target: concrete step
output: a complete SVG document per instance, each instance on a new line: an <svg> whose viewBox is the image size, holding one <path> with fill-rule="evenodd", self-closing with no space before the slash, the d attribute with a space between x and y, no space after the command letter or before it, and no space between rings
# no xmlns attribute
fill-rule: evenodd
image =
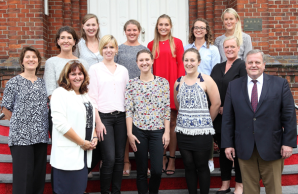
<svg viewBox="0 0 298 194"><path fill-rule="evenodd" d="M295 175L298 182L298 165L286 165L288 166L284 166L283 175ZM183 169L176 169L176 170L175 174L171 175L167 175L164 173L162 174L162 178L178 178L185 177L185 170ZM0 174L0 183L12 183L12 174ZM94 177L87 180L91 181L96 180L100 180L99 173L100 172L92 172L93 176ZM124 181L126 179L136 179L136 175L137 175L135 170L132 170L130 176L128 177L123 177ZM212 177L220 177L220 172L219 168L215 168L215 169L211 174ZM50 182L50 174L46 174L46 182ZM234 170L233 172L232 170L232 176L236 175L235 174Z"/></svg>
<svg viewBox="0 0 298 194"><path fill-rule="evenodd" d="M8 136L6 136L0 135L0 144L8 144ZM51 144L51 138L49 138L49 140L48 144L52 145Z"/></svg>
<svg viewBox="0 0 298 194"><path fill-rule="evenodd" d="M12 168L12 156L8 154L0 154L0 173L5 174L11 174L13 169ZM293 155L289 158L285 160L284 164L287 165L294 165L294 164L298 165L298 148L294 148L296 149L293 149ZM175 165L177 170L182 169L184 169L184 165L182 160L181 155L179 151L177 151L176 154L176 165ZM136 162L134 157L134 153L129 152L130 157L131 167L132 170L136 170ZM218 154L214 154L214 166L215 168L219 168L219 161ZM49 173L51 172L51 167L49 163L50 161L50 155L48 155L47 158L47 165L46 172ZM99 164L91 171L96 172L100 171L99 170ZM150 157L148 154L148 163L150 169Z"/></svg>
<svg viewBox="0 0 298 194"><path fill-rule="evenodd" d="M283 186L282 189L282 193L285 194L297 194L298 192L298 187L297 185L295 186ZM185 189L181 190L159 190L159 194L188 194L188 191ZM136 191L123 191L122 194L138 194L138 192ZM219 189L217 188L211 188L209 194L215 194ZM260 194L266 194L264 186L263 188L262 186ZM232 194L234 190L234 188L231 188L232 192L231 192L227 194ZM98 192L96 193L89 193L92 194L101 194ZM198 190L198 194L200 194L199 188Z"/></svg>

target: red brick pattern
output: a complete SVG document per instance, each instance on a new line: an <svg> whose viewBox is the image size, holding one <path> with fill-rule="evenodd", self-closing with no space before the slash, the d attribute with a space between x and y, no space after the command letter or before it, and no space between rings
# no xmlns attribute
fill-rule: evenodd
<svg viewBox="0 0 298 194"><path fill-rule="evenodd" d="M6 0L7 6L8 6L7 10L8 14L6 27L8 31L8 52L9 57L18 57L21 49L27 45L33 45L38 48L43 56L45 52L44 47L44 41L43 37L44 33L43 28L43 15L44 10L43 6L43 0L38 0L34 1L30 0Z"/></svg>
<svg viewBox="0 0 298 194"><path fill-rule="evenodd" d="M268 0L268 23L269 30L268 32L270 37L268 42L269 46L269 54L274 56L275 55L298 55L298 14L298 0Z"/></svg>
<svg viewBox="0 0 298 194"><path fill-rule="evenodd" d="M0 59L6 59L10 56L8 56L9 45L9 41L8 34L9 34L8 27L8 3L7 5L8 0L2 0L4 1L0 1Z"/></svg>
<svg viewBox="0 0 298 194"><path fill-rule="evenodd" d="M269 39L268 35L269 35L268 17L270 13L268 13L268 0L238 0L237 3L237 11L240 16L242 20L242 25L243 23L243 19L246 18L262 18L262 31L256 31L250 32L252 31L246 31L252 38L253 46L255 49L259 49L263 51L264 53L268 54L269 50Z"/></svg>

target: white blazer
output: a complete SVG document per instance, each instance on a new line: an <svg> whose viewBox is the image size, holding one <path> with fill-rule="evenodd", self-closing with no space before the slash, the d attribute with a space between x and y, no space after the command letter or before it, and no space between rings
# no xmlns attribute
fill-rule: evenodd
<svg viewBox="0 0 298 194"><path fill-rule="evenodd" d="M79 170L83 169L84 165L84 150L78 145L74 142L65 137L64 134L71 128L83 139L85 139L86 131L86 109L80 96L76 95L74 90L68 91L61 87L55 89L52 95L51 100L51 114L53 123L52 136L52 147L50 160L50 164L54 167L58 169L65 170ZM87 150L87 166L91 168L92 154L92 150ZM93 104L93 126L92 139L95 126L95 107ZM87 93L81 96L91 102L91 101Z"/></svg>

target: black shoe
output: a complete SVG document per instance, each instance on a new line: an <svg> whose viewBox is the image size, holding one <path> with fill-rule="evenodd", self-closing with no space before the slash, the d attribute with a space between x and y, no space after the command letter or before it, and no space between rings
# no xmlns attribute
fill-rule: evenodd
<svg viewBox="0 0 298 194"><path fill-rule="evenodd" d="M230 192L232 190L229 188L226 190L221 190L216 192L216 194L225 194Z"/></svg>

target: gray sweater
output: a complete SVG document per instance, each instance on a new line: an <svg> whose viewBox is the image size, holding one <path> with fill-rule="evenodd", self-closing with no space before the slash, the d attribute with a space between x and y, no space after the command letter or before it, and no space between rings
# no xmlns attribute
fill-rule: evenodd
<svg viewBox="0 0 298 194"><path fill-rule="evenodd" d="M118 54L114 57L115 62L126 67L129 73L129 79L132 79L136 77L140 76L140 71L136 63L136 57L137 53L141 50L146 49L148 50L148 48L142 45L134 46L130 46L122 44L119 47Z"/></svg>
<svg viewBox="0 0 298 194"><path fill-rule="evenodd" d="M46 85L47 96L48 96L52 95L53 91L57 88L58 88L58 84L57 82L60 76L60 74L67 62L74 59L68 59L57 57L52 57L48 59L45 64L44 77L45 87ZM89 69L89 66L87 62L81 59L78 59L84 66L88 72Z"/></svg>
<svg viewBox="0 0 298 194"><path fill-rule="evenodd" d="M240 59L245 60L245 57L248 52L253 49L250 35L246 34L247 33L242 32L243 39L243 43L240 47L240 50L238 54L239 58L242 58ZM221 58L221 62L223 62L227 60L226 56L225 55L223 47L223 43L226 37L224 33L223 35L216 38L214 45L218 47Z"/></svg>
<svg viewBox="0 0 298 194"><path fill-rule="evenodd" d="M84 39L82 38L77 45L76 49L73 54L77 57L86 61L89 65L90 66L100 62L102 62L103 58L98 52L98 54L94 53L88 48Z"/></svg>

